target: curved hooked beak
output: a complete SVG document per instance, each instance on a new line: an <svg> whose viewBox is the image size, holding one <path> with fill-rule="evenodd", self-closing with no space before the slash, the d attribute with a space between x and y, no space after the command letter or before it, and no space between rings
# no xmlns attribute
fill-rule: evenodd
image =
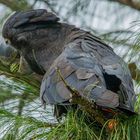
<svg viewBox="0 0 140 140"><path fill-rule="evenodd" d="M19 55L19 51L18 53L13 47L11 47L9 43L1 43L0 46L0 58L2 58L2 57L6 59L7 58L8 59L9 57L9 59L14 56L18 56Z"/></svg>

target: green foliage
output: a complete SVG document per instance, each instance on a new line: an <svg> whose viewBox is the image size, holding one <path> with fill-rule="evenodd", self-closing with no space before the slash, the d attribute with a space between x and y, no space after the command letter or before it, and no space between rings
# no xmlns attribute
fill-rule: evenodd
<svg viewBox="0 0 140 140"><path fill-rule="evenodd" d="M87 118L85 114L77 111L78 112L74 112L72 111L68 113L63 123L58 125L58 126L54 128L46 135L46 139L50 140L54 139L65 140L69 139L76 140L88 140L92 139L99 140L99 139L101 132L101 128L94 122L87 121L88 118Z"/></svg>
<svg viewBox="0 0 140 140"><path fill-rule="evenodd" d="M30 138L34 138L38 136L39 135L43 134L48 131L48 128L53 127L57 124L50 124L46 122L42 121L40 121L32 117L25 116L27 117L22 116L18 116L15 114L9 112L3 109L0 109L0 119L1 117L0 124L0 133L3 140L26 140Z"/></svg>
<svg viewBox="0 0 140 140"><path fill-rule="evenodd" d="M120 138L123 140L139 140L140 138L140 115L136 116L132 116L130 117L126 120L121 120L121 122L115 130L115 131L110 134L109 137L110 140L120 140Z"/></svg>
<svg viewBox="0 0 140 140"><path fill-rule="evenodd" d="M101 128L94 122L90 123L90 124L85 121L87 119L85 115L83 113L79 118L78 114L71 112L67 115L65 122L62 124L53 129L52 130L46 138L50 140L55 139L64 140L68 139L77 140L88 140L92 139L97 140L120 140L120 138L123 140L139 140L140 138L140 116L135 116L131 117L126 120L120 120L120 118L117 118L115 119L119 121L118 126L112 131L108 131L110 132L105 131L104 127L102 128ZM106 124L107 126L107 123Z"/></svg>
<svg viewBox="0 0 140 140"><path fill-rule="evenodd" d="M32 117L24 116L18 116L7 111L2 109L0 109L0 118L1 116L0 125L0 132L3 139L1 140L25 140L29 139L40 140L46 140L44 139L51 140L88 140L92 139L97 140L120 140L120 138L123 140L139 140L140 138L140 116L132 116L125 120L120 120L120 118L116 118L117 121L118 119L118 126L112 131L106 131L104 126L102 129L96 122L90 122L85 114L78 111L74 112L70 111L62 122L58 124L59 123L48 123L45 121L40 121Z"/></svg>

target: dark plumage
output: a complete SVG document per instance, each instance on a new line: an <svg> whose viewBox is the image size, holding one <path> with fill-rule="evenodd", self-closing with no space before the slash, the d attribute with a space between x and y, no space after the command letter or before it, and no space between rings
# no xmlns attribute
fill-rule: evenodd
<svg viewBox="0 0 140 140"><path fill-rule="evenodd" d="M71 97L71 94L65 86L59 77L56 71L56 67L58 67L67 83L72 87L78 90L80 94L90 100L95 101L98 106L110 108L118 108L124 111L134 112L134 105L136 98L133 87L132 80L130 73L126 64L120 57L115 54L112 48L107 45L101 40L95 36L88 32L67 24L59 22L59 18L54 14L42 9L37 10L33 10L25 12L17 12L12 15L4 24L2 34L4 38L10 40L12 46L18 50L24 57L29 64L33 71L39 74L44 75L41 86L40 94L41 98L43 104L53 104L57 106L63 113L61 106L72 105L69 101Z"/></svg>

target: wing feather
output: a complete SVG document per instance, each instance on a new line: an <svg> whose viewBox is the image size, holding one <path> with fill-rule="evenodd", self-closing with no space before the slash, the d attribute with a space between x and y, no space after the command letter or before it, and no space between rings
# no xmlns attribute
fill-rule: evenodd
<svg viewBox="0 0 140 140"><path fill-rule="evenodd" d="M55 104L64 104L71 99L71 93L67 89L64 84L59 77L55 69L58 67L67 83L73 88L77 89L81 95L91 100L95 101L97 105L114 108L121 107L128 110L133 111L134 108L135 96L133 88L132 81L131 77L126 65L119 56L116 55L111 48L103 43L98 39L88 33L86 39L80 38L82 39L77 39L71 43L67 44L65 47L65 49L55 61L51 67L47 75L45 75L42 83L41 90L41 96L43 100L48 103ZM48 87L51 87L52 90L48 90ZM52 76L51 71L55 71ZM42 97L43 93L46 95ZM51 82L47 82L50 80L51 78Z"/></svg>

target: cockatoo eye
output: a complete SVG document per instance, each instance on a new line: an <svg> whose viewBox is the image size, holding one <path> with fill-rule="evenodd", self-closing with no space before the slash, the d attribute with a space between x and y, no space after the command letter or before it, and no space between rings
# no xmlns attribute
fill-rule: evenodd
<svg viewBox="0 0 140 140"><path fill-rule="evenodd" d="M11 44L11 41L9 39L5 39L5 43L9 45Z"/></svg>

